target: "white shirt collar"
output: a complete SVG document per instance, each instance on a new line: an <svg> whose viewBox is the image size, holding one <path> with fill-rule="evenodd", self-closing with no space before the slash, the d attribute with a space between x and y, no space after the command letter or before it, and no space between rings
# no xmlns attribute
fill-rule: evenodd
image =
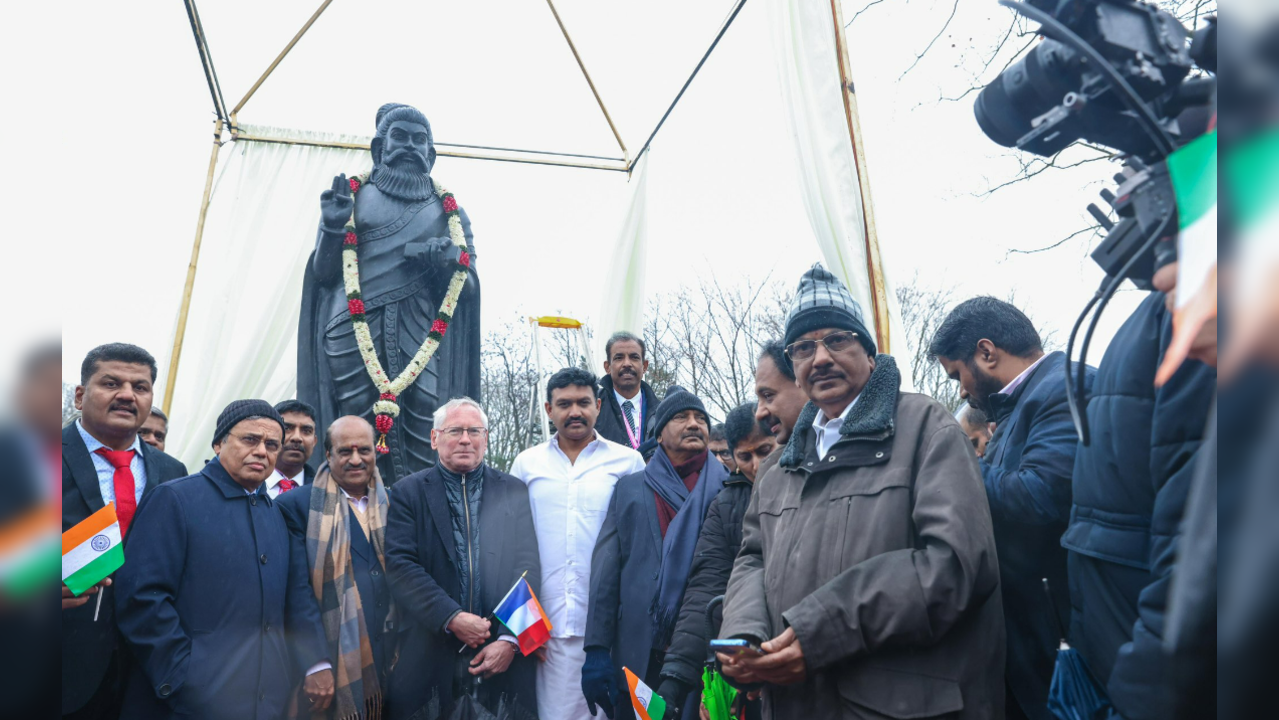
<svg viewBox="0 0 1279 720"><path fill-rule="evenodd" d="M367 493L363 496L357 498L351 495L343 488L339 487L339 488L348 501L350 505L358 511L362 513L366 511L369 503L369 494Z"/></svg>
<svg viewBox="0 0 1279 720"><path fill-rule="evenodd" d="M1015 391L1029 376L1049 355L1043 354L1039 359L1029 366L1000 391L1000 394L1008 395Z"/></svg>
<svg viewBox="0 0 1279 720"><path fill-rule="evenodd" d="M827 430L839 428L847 418L851 410L860 397L860 392L836 418L827 418L823 410L819 408L816 416L813 422L813 427ZM830 427L833 422L834 428Z"/></svg>
<svg viewBox="0 0 1279 720"><path fill-rule="evenodd" d="M842 427L850 412L860 396L860 392L836 418L828 418L820 407L812 425L815 437L816 448L820 458L824 458L829 451L840 439Z"/></svg>
<svg viewBox="0 0 1279 720"><path fill-rule="evenodd" d="M81 420L77 419L75 422L76 427L86 445L89 453L95 453L98 449L103 448L110 449L87 431L82 424ZM136 454L141 455L141 439L135 434L133 444L127 449L134 451Z"/></svg>
<svg viewBox="0 0 1279 720"><path fill-rule="evenodd" d="M642 387L636 391L636 394L634 398L626 398L618 392L614 386L614 394L619 407L620 409L625 402L630 401L637 411L642 408L643 398Z"/></svg>
<svg viewBox="0 0 1279 720"><path fill-rule="evenodd" d="M274 469L271 475L267 479L264 484L267 489L274 489L282 480L286 479L278 469Z"/></svg>

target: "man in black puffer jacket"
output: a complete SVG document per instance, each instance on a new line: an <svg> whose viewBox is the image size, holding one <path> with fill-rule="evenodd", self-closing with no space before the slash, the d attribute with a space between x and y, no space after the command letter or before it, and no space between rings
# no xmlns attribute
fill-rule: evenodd
<svg viewBox="0 0 1279 720"><path fill-rule="evenodd" d="M657 693L669 702L676 702L701 687L702 667L706 660L709 638L706 617L708 602L725 592L742 537L742 521L750 501L754 481L761 464L776 448L775 438L755 417L756 403L746 403L729 412L724 424L727 443L737 463L738 472L731 475L710 508L700 533L679 616L661 672L662 681ZM759 718L758 703L752 703L753 708L748 708L748 717Z"/></svg>
<svg viewBox="0 0 1279 720"><path fill-rule="evenodd" d="M1097 371L1087 409L1092 441L1078 448L1072 482L1073 504L1069 526L1060 543L1067 549L1072 609L1070 640L1123 719L1174 717L1168 660L1162 646L1165 614L1179 527L1216 386L1216 370L1197 360L1186 361L1165 385L1156 389L1153 379L1172 338L1172 321L1162 292L1148 295L1115 335Z"/></svg>

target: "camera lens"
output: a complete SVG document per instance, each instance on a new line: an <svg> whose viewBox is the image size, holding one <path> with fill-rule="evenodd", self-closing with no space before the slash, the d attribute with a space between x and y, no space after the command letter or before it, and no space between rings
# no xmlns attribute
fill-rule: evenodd
<svg viewBox="0 0 1279 720"><path fill-rule="evenodd" d="M983 132L993 141L1006 147L1014 147L1020 139L1033 129L1033 121L1059 104L1066 93L1078 87L1079 75L1074 52L1054 40L1045 39L1024 58L1010 66L978 94L974 109L977 121Z"/></svg>

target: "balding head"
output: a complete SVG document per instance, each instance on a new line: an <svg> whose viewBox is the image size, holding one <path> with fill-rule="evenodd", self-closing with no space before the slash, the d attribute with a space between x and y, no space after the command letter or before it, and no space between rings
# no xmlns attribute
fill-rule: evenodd
<svg viewBox="0 0 1279 720"><path fill-rule="evenodd" d="M341 488L354 497L364 496L375 471L374 429L366 420L357 416L343 416L330 424L325 433L325 452L330 471Z"/></svg>

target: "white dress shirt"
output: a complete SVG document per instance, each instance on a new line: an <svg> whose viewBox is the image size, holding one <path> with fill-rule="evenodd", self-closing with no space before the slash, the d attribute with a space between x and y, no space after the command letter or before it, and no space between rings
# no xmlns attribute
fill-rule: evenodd
<svg viewBox="0 0 1279 720"><path fill-rule="evenodd" d="M274 469L272 473L265 482L267 489L267 493L271 499L277 498L281 491L279 487L279 483L286 478L278 469ZM290 480L295 484L295 487L302 487L305 483L305 468Z"/></svg>
<svg viewBox="0 0 1279 720"><path fill-rule="evenodd" d="M860 397L860 393L841 413L837 418L827 418L823 410L819 409L812 425L816 439L816 448L818 452L819 459L824 459L829 450L840 440L842 426L846 420L852 408Z"/></svg>
<svg viewBox="0 0 1279 720"><path fill-rule="evenodd" d="M573 463L559 447L558 436L524 451L516 459L509 473L526 483L538 539L542 576L539 598L552 623L552 636L560 638L585 636L592 555L618 478L644 470L644 461L637 451L602 438L596 432L595 439L582 450Z"/></svg>
<svg viewBox="0 0 1279 720"><path fill-rule="evenodd" d="M96 472L100 491L104 505L115 501L114 473L115 469L105 457L97 453L97 449L104 448L111 449L88 433L78 418L74 424L87 448ZM135 435L133 444L127 449L135 451L129 466L135 482L135 503L140 502L146 483L145 463L141 450L142 441Z"/></svg>
<svg viewBox="0 0 1279 720"><path fill-rule="evenodd" d="M1045 354L1029 366L1006 386L1000 390L1000 394L1008 395L1015 391L1029 376L1048 356Z"/></svg>

